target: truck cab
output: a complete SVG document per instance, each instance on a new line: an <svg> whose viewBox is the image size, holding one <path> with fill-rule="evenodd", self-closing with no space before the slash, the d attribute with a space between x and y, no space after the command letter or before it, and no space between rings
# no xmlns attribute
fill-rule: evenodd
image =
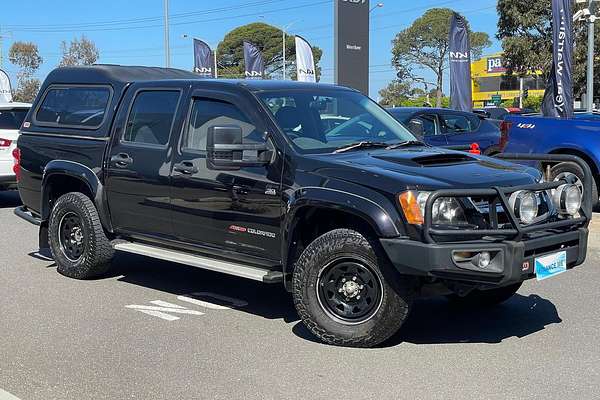
<svg viewBox="0 0 600 400"><path fill-rule="evenodd" d="M551 277L583 263L586 255L587 229L591 215L590 200L569 182L543 182L541 171L502 160L433 147L421 142L380 106L355 90L331 85L273 81L200 79L192 73L171 69L142 67L96 66L60 68L50 73L24 123L19 142L20 193L24 204L14 213L39 226L39 248L48 249L62 275L77 279L99 278L110 268L115 251L128 252L269 283L281 283L291 292L298 314L311 332L328 344L362 347L374 346L392 336L403 325L416 297L428 294L444 295L453 301L492 305L509 299L527 279ZM591 172L584 167L584 185L589 186ZM535 154L513 158L537 159Z"/></svg>

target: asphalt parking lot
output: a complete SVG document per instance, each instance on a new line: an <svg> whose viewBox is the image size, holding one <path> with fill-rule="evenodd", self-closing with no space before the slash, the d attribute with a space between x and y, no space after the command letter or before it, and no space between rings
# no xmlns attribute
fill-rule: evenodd
<svg viewBox="0 0 600 400"><path fill-rule="evenodd" d="M271 286L183 266L119 253L109 276L93 281L74 281L57 274L54 263L36 254L37 229L13 215L13 209L19 202L16 192L0 194L0 399L9 398L8 392L20 399L265 399L269 398L436 399L524 399L591 399L599 397L600 375L600 289L600 219L591 237L588 260L582 267L543 282L529 281L509 302L485 312L453 308L443 299L419 300L403 330L380 348L364 350L333 347L318 343L298 320L290 297L280 286Z"/></svg>

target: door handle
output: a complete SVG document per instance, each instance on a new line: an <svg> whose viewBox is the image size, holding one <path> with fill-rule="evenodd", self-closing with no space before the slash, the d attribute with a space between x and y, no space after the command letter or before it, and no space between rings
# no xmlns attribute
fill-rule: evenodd
<svg viewBox="0 0 600 400"><path fill-rule="evenodd" d="M247 195L249 192L249 188L246 186L237 185L233 185L232 189L234 193L241 195Z"/></svg>
<svg viewBox="0 0 600 400"><path fill-rule="evenodd" d="M189 175L194 174L199 172L198 168L194 166L193 162L189 161L183 161L183 162L175 164L174 167L174 171L184 174Z"/></svg>
<svg viewBox="0 0 600 400"><path fill-rule="evenodd" d="M130 165L133 164L134 160L128 154L124 153L120 153L110 158L112 159L109 160L116 166L120 168L125 168Z"/></svg>

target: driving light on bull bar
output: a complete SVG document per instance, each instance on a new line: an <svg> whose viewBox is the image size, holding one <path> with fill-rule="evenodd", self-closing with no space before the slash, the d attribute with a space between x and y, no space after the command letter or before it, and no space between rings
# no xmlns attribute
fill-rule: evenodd
<svg viewBox="0 0 600 400"><path fill-rule="evenodd" d="M509 205L513 210L516 217L524 224L531 224L538 215L538 203L536 194L533 192L525 190L513 192L509 199Z"/></svg>
<svg viewBox="0 0 600 400"><path fill-rule="evenodd" d="M582 196L581 192L577 186L572 184L563 184L552 192L552 201L555 207L560 214L574 216L579 212L582 202Z"/></svg>
<svg viewBox="0 0 600 400"><path fill-rule="evenodd" d="M455 198L447 197L437 198L432 207L432 225L462 225L467 224L467 222L463 209L459 203ZM421 192L407 191L399 195L399 201L409 224L422 225L424 221L425 210L426 204L432 192Z"/></svg>

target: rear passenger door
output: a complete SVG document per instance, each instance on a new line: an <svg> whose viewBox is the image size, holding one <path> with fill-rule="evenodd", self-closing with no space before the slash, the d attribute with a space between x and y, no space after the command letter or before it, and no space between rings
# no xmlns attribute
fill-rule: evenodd
<svg viewBox="0 0 600 400"><path fill-rule="evenodd" d="M135 234L156 236L168 238L173 236L170 200L170 174L172 153L170 149L171 141L174 132L181 128L182 120L180 104L184 95L183 90L176 86L161 86L159 87L146 86L131 89L118 115L114 128L112 143L108 156L108 163L106 183L107 196L113 227L118 231Z"/></svg>
<svg viewBox="0 0 600 400"><path fill-rule="evenodd" d="M419 114L410 119L412 120L416 120L422 125L423 131L423 140L427 143L433 146L443 146L447 145L447 141L440 128L440 124L436 115L427 113L428 114Z"/></svg>
<svg viewBox="0 0 600 400"><path fill-rule="evenodd" d="M475 142L478 142L477 132L481 121L478 116L466 114L446 112L439 115L443 132L449 146L458 145L469 145Z"/></svg>

